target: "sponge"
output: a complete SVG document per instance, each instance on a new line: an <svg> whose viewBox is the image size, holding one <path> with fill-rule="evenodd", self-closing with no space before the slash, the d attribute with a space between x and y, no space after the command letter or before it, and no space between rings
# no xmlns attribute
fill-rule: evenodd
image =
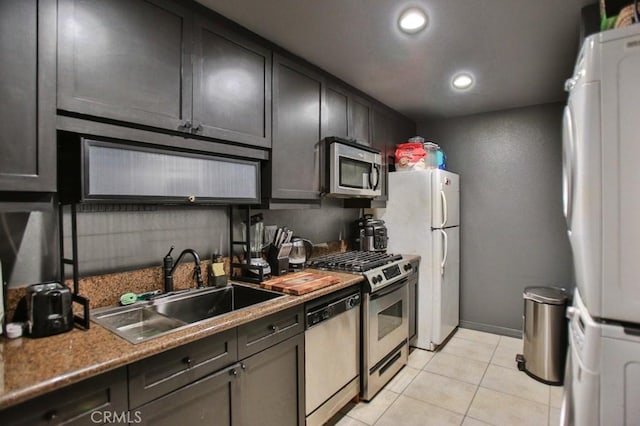
<svg viewBox="0 0 640 426"><path fill-rule="evenodd" d="M132 304L136 302L137 300L137 295L134 293L124 293L120 298L120 304L124 306Z"/></svg>

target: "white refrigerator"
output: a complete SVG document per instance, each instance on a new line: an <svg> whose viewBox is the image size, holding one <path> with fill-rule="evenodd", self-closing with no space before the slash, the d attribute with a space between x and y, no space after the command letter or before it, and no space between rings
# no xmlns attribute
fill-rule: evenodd
<svg viewBox="0 0 640 426"><path fill-rule="evenodd" d="M417 294L417 338L415 346L429 350L435 350L455 330L459 323L459 232L460 228L459 211L459 175L444 170L434 169L416 171L394 172L389 174L389 198L385 209L378 209L377 216L384 220L388 231L388 251L392 253L421 256Z"/></svg>

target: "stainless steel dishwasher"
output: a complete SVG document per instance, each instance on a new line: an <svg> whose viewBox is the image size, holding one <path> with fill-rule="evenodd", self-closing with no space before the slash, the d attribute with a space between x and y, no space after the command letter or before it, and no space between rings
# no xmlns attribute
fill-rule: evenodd
<svg viewBox="0 0 640 426"><path fill-rule="evenodd" d="M361 299L360 288L351 287L311 301L305 307L305 410L307 426L322 425L360 392L360 305Z"/></svg>

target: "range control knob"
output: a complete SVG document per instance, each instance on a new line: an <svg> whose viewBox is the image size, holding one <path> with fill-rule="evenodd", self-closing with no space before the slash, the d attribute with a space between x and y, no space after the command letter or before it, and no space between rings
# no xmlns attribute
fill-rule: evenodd
<svg viewBox="0 0 640 426"><path fill-rule="evenodd" d="M407 264L405 265L404 266L404 270L406 271L410 271L412 268L411 264Z"/></svg>
<svg viewBox="0 0 640 426"><path fill-rule="evenodd" d="M378 281L377 277L375 276L371 278L371 282L374 284L376 284Z"/></svg>
<svg viewBox="0 0 640 426"><path fill-rule="evenodd" d="M383 280L383 279L382 275L379 275L377 276L378 282L382 282Z"/></svg>

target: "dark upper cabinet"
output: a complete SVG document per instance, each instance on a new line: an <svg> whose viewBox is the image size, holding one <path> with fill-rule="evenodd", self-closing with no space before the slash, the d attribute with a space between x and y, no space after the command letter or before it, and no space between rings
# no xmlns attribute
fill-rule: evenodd
<svg viewBox="0 0 640 426"><path fill-rule="evenodd" d="M271 147L271 51L216 17L187 3L168 0L61 0L59 17L58 64L58 109L81 114L246 144L266 148Z"/></svg>
<svg viewBox="0 0 640 426"><path fill-rule="evenodd" d="M379 108L374 108L372 114L373 118L372 147L376 149L380 150L382 159L381 196L377 197L376 200L385 201L388 199L388 174L390 161L393 162L393 158L389 159L389 155L393 156L393 151L395 143L393 136L393 116L389 113Z"/></svg>
<svg viewBox="0 0 640 426"><path fill-rule="evenodd" d="M349 136L354 139L359 143L366 145L371 145L372 140L371 135L372 107L370 103L364 99L354 95L349 97L349 113L350 117Z"/></svg>
<svg viewBox="0 0 640 426"><path fill-rule="evenodd" d="M349 138L349 111L348 107L349 103L349 97L347 91L334 85L328 84L326 87L326 113L327 117L326 122L326 131L323 133L327 136L336 136L344 138Z"/></svg>
<svg viewBox="0 0 640 426"><path fill-rule="evenodd" d="M181 130L190 125L192 101L191 62L191 15L189 10L173 2L164 0L60 0L58 19L58 109L172 130Z"/></svg>
<svg viewBox="0 0 640 426"><path fill-rule="evenodd" d="M332 82L328 82L326 86L326 129L324 133L327 136L336 136L353 139L362 144L367 145L372 145L373 122L373 108L371 103L363 98L358 96L336 84Z"/></svg>
<svg viewBox="0 0 640 426"><path fill-rule="evenodd" d="M322 77L299 64L279 55L274 54L273 63L273 127L272 156L267 174L270 179L270 195L272 199L297 200L318 200L320 196L319 157L319 146L322 136L322 122L321 111L324 99Z"/></svg>
<svg viewBox="0 0 640 426"><path fill-rule="evenodd" d="M194 47L193 86L193 131L200 135L265 147L271 147L271 51L247 38L233 32L221 24L202 17L196 17L194 28Z"/></svg>
<svg viewBox="0 0 640 426"><path fill-rule="evenodd" d="M4 59L0 69L0 162L0 191L26 191L49 192L56 190L55 139L55 72L56 0L2 0L0 4L0 56Z"/></svg>

